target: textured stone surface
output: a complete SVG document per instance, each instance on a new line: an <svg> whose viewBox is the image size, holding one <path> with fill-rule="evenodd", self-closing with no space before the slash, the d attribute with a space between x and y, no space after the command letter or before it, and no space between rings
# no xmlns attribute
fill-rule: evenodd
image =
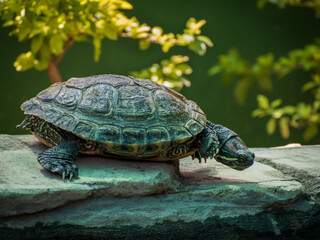
<svg viewBox="0 0 320 240"><path fill-rule="evenodd" d="M83 239L89 238L114 239L214 239L238 239L249 238L272 239L276 237L290 239L294 237L319 236L320 230L316 227L320 220L319 194L320 156L320 146L288 148L259 148L253 149L257 156L255 164L250 168L240 172L229 168L212 160L201 164L188 158L180 160L180 176L176 175L174 166L168 163L113 160L95 156L81 156L77 161L80 178L71 182L61 180L59 176L43 170L36 160L38 154L46 148L31 135L14 136L0 135L0 239L5 237L9 239L31 238L47 239L48 235L54 238Z"/></svg>
<svg viewBox="0 0 320 240"><path fill-rule="evenodd" d="M47 148L31 135L14 136L4 135L0 135L0 211L0 217L16 215L27 213L33 213L58 207L71 202L86 199L90 197L108 196L121 197L130 197L150 195L169 191L174 188L176 183L173 166L167 163L140 162L108 160L95 156L82 156L77 160L80 178L74 181L67 180L63 181L59 175L50 173L44 170L37 162L37 155Z"/></svg>
<svg viewBox="0 0 320 240"><path fill-rule="evenodd" d="M290 176L302 183L304 187L304 191L313 198L315 198L318 202L320 199L320 146L316 146L292 147L280 147L269 149L256 149L259 153L259 158L257 159L260 163L268 165L282 172L288 176Z"/></svg>

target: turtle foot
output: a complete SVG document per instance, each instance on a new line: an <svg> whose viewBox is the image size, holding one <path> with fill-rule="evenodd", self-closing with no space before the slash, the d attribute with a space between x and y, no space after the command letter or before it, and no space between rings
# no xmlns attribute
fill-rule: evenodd
<svg viewBox="0 0 320 240"><path fill-rule="evenodd" d="M193 154L192 155L192 160L197 159L199 160L199 163L201 163L201 158L202 160L203 156L202 157L199 151L197 151ZM205 163L206 162L206 158L204 158Z"/></svg>
<svg viewBox="0 0 320 240"><path fill-rule="evenodd" d="M67 177L69 176L69 180L72 180L73 178L77 179L78 177L78 168L74 163L74 161L73 156L67 153L49 151L53 149L53 148L50 149L42 153L38 156L38 161L42 167L51 172L57 173L61 175L63 180Z"/></svg>

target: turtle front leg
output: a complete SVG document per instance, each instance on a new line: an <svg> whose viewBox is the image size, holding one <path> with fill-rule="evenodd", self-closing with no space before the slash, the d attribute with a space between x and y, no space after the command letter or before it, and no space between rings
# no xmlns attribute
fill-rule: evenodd
<svg viewBox="0 0 320 240"><path fill-rule="evenodd" d="M206 162L207 157L212 159L219 151L219 139L216 131L211 128L209 124L208 123L204 130L199 137L198 142L198 151L195 152L192 156L193 160L195 158L199 159L199 163L201 163L201 158L204 158Z"/></svg>
<svg viewBox="0 0 320 240"><path fill-rule="evenodd" d="M72 139L73 140L65 140L60 144L49 149L38 155L38 161L42 167L51 172L54 172L62 175L62 179L64 180L66 176L69 176L69 179L72 180L72 178L78 178L78 168L74 162L80 152L81 146L80 142L76 140Z"/></svg>

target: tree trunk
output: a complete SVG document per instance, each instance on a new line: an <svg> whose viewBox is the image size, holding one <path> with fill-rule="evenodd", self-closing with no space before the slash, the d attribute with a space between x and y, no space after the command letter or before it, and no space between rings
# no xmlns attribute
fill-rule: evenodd
<svg viewBox="0 0 320 240"><path fill-rule="evenodd" d="M52 59L49 62L48 68L47 69L47 73L49 77L50 82L51 84L58 83L62 82L62 78L58 70L57 65Z"/></svg>

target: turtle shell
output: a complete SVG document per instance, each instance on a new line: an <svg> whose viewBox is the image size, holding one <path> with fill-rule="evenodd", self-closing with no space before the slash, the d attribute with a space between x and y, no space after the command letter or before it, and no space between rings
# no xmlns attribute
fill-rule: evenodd
<svg viewBox="0 0 320 240"><path fill-rule="evenodd" d="M41 92L35 97L23 103L21 107L25 114L34 115L84 139L109 144L125 146L133 145L148 146L163 143L162 150L169 143L186 141L202 131L207 121L205 115L198 105L171 89L148 80L116 75L99 75L85 78L72 78L65 82L53 85Z"/></svg>

